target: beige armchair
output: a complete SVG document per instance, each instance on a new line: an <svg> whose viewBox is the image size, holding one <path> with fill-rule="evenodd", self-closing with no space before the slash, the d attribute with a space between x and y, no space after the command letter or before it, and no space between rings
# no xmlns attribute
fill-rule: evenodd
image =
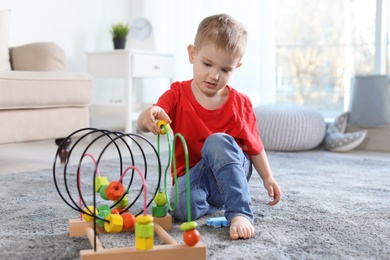
<svg viewBox="0 0 390 260"><path fill-rule="evenodd" d="M11 70L0 70L0 143L8 143L64 138L77 129L89 127L89 116L88 107L91 101L93 84L92 77L87 74L66 72L66 61L64 52L56 43L47 42L43 43L33 43L9 49Z"/></svg>

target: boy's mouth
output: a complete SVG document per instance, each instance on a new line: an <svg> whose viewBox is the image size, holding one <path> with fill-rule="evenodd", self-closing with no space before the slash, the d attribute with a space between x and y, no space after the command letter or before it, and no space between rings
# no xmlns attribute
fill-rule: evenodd
<svg viewBox="0 0 390 260"><path fill-rule="evenodd" d="M216 83L212 83L207 81L206 80L205 85L207 88L211 88L213 89L218 85Z"/></svg>

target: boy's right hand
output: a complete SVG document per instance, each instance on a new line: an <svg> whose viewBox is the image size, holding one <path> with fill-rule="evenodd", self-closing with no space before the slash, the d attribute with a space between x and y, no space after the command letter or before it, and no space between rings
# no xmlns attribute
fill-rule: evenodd
<svg viewBox="0 0 390 260"><path fill-rule="evenodd" d="M152 106L142 112L138 118L138 127L144 132L151 132L155 134L159 134L161 130L157 125L158 120L163 120L167 122L168 124L171 123L171 120L164 110L161 107L157 106Z"/></svg>

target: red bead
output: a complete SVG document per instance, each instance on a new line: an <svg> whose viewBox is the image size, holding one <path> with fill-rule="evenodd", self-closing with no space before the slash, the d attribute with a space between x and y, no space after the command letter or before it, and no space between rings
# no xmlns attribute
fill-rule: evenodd
<svg viewBox="0 0 390 260"><path fill-rule="evenodd" d="M183 236L184 242L185 242L187 246L194 246L199 242L200 238L200 233L195 229L191 230L189 230L184 232Z"/></svg>

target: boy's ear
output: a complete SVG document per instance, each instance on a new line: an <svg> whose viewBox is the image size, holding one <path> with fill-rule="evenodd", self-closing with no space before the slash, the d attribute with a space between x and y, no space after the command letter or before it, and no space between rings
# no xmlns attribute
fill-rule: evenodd
<svg viewBox="0 0 390 260"><path fill-rule="evenodd" d="M195 55L195 49L194 45L190 44L187 48L189 60L191 64L193 64Z"/></svg>
<svg viewBox="0 0 390 260"><path fill-rule="evenodd" d="M242 63L241 62L237 64L236 68L238 68L242 66Z"/></svg>

